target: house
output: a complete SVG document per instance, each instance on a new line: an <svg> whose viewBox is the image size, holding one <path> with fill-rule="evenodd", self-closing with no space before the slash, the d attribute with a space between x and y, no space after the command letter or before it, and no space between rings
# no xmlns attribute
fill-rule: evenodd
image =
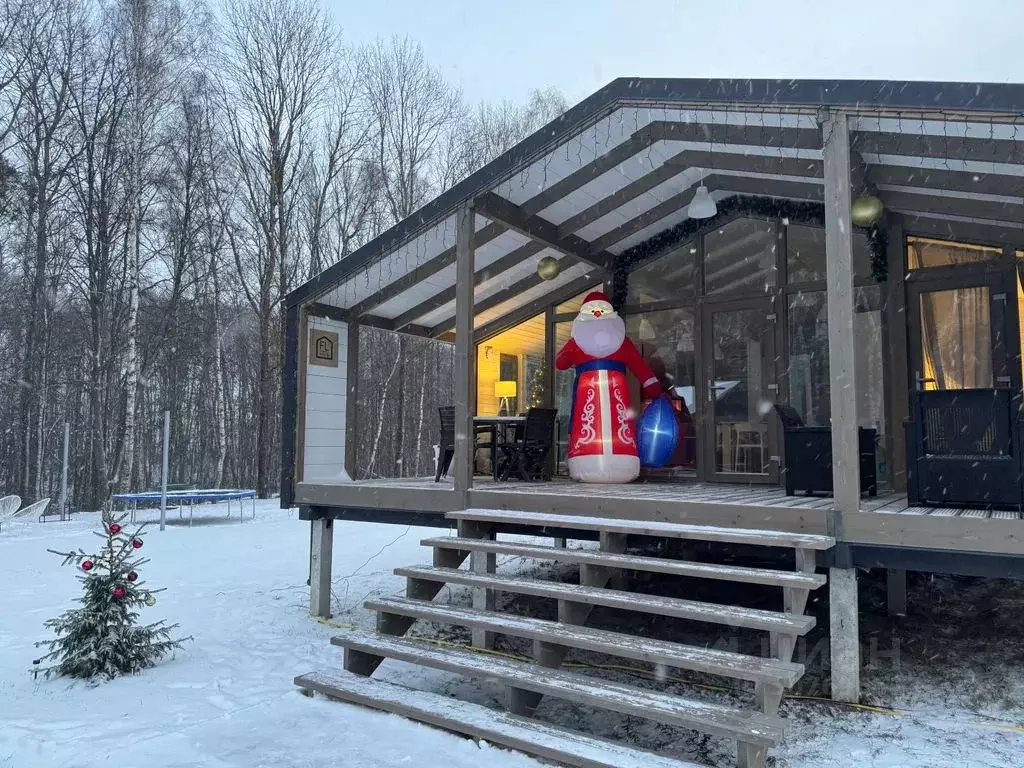
<svg viewBox="0 0 1024 768"><path fill-rule="evenodd" d="M905 569L1014 578L1024 573L1020 432L1024 242L1024 86L965 83L628 79L614 81L387 232L298 289L286 298L282 504L298 504L313 528L311 610L328 614L331 520L357 519L396 523L458 521L462 551L434 541L435 564L474 590L474 607L493 606L494 571L495 531L512 530L599 537L603 553L621 553L631 532L775 546L796 551L797 574L829 569L833 697L854 702L859 696L856 568L889 568L892 600L900 602ZM694 451L631 484L579 486L564 477L564 441L572 374L554 371L553 360L586 293L599 286L610 295L646 359L660 362L695 421ZM357 389L359 335L369 328L449 341L455 366L449 399L429 405L456 407L453 478L359 478L354 443L362 425L347 412ZM497 482L480 467L473 419L535 405L559 410L551 482ZM346 644L346 669L368 675L382 657L403 651L365 640ZM392 603L378 606L384 633L398 636L430 610ZM737 733L739 765L764 765L766 724ZM311 367L310 335L326 330L338 336L338 368ZM826 494L785 494L785 481L814 466L827 477ZM754 677L762 716L774 715L784 683ZM410 574L410 598L431 599L439 575ZM786 613L800 615L810 587L784 586ZM501 622L461 614L481 645ZM538 662L557 668L556 644L538 628ZM785 632L773 632L774 660L788 663L792 649ZM517 684L510 684L512 711L530 711ZM607 573L588 587L587 598L601 601ZM695 198L708 206L713 214L693 218ZM565 622L582 625L587 615L566 610ZM471 577L451 572L468 556ZM343 466L356 482L336 480ZM803 424L784 426L784 412Z"/></svg>

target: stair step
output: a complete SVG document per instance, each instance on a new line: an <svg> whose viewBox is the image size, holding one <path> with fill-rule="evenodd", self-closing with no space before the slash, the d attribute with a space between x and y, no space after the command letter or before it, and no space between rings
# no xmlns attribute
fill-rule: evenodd
<svg viewBox="0 0 1024 768"><path fill-rule="evenodd" d="M478 551L570 563L594 565L631 570L662 573L682 576L812 590L823 586L827 580L823 574L805 573L727 565L693 562L660 558L619 554L572 548L561 548L523 543L454 537L438 537L421 540L422 546L463 551Z"/></svg>
<svg viewBox="0 0 1024 768"><path fill-rule="evenodd" d="M468 509L446 513L448 519L513 524L534 527L602 531L616 533L767 546L822 550L828 550L834 546L835 540L831 536L762 530L623 519L485 509Z"/></svg>
<svg viewBox="0 0 1024 768"><path fill-rule="evenodd" d="M335 645L374 655L468 676L482 677L506 683L518 688L589 706L645 718L664 724L687 728L763 746L772 746L781 741L784 725L781 719L754 712L631 686L576 672L548 668L464 649L437 648L415 640L355 631L351 631L330 640Z"/></svg>
<svg viewBox="0 0 1024 768"><path fill-rule="evenodd" d="M573 584L473 572L448 568L423 566L398 568L394 571L397 575L423 580L497 589L502 591L557 599L704 622L804 636L815 624L814 616L792 614L609 589Z"/></svg>
<svg viewBox="0 0 1024 768"><path fill-rule="evenodd" d="M804 669L800 664L768 658L763 658L714 649L702 648L575 625L396 597L367 600L365 606L370 610L497 632L504 634L648 662L751 681L791 686L802 676Z"/></svg>
<svg viewBox="0 0 1024 768"><path fill-rule="evenodd" d="M381 711L391 713L538 757L579 768L700 768L697 764L665 757L614 742L596 738L470 703L463 702L438 694L420 691L384 681L370 679L339 671L318 671L295 678L295 684L301 688ZM486 753L481 753L481 760L487 762Z"/></svg>

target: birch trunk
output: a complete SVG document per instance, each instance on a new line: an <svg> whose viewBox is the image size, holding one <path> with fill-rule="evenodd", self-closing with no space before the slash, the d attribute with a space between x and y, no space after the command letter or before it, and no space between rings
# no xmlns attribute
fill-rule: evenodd
<svg viewBox="0 0 1024 768"><path fill-rule="evenodd" d="M401 348L396 356L394 363L381 391L381 399L378 414L377 427L369 459L367 463L366 476L368 479L374 477L373 470L377 455L384 424L386 417L385 413L387 398L391 383L400 365L402 356Z"/></svg>
<svg viewBox="0 0 1024 768"><path fill-rule="evenodd" d="M224 399L225 388L220 308L221 298L216 254L211 255L211 265L210 270L213 293L214 377L214 425L217 454L215 468L215 487L222 487L227 457L227 442L226 413ZM208 229L212 229L212 220L208 224ZM210 243L214 242L211 236Z"/></svg>

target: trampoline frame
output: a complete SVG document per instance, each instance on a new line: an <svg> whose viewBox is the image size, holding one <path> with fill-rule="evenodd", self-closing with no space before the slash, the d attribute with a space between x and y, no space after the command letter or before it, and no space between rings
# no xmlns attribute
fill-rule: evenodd
<svg viewBox="0 0 1024 768"><path fill-rule="evenodd" d="M240 522L244 523L244 500L251 499L251 518L255 518L257 493L254 489L199 489L184 491L167 491L166 496L167 503L176 502L180 520L183 516L183 507L187 502L189 510L189 527L193 525L194 504L223 502L227 503L227 516L230 520L232 512L232 501L238 501ZM130 512L130 521L134 523L141 503L143 508L160 505L163 495L162 491L146 491L111 495L112 508L119 503Z"/></svg>

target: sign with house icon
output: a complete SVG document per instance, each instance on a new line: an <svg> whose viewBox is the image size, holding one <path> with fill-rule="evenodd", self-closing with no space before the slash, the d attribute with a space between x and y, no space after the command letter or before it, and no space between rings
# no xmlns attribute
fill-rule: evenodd
<svg viewBox="0 0 1024 768"><path fill-rule="evenodd" d="M311 333L310 346L310 364L333 367L338 367L338 333L334 332L314 329Z"/></svg>

